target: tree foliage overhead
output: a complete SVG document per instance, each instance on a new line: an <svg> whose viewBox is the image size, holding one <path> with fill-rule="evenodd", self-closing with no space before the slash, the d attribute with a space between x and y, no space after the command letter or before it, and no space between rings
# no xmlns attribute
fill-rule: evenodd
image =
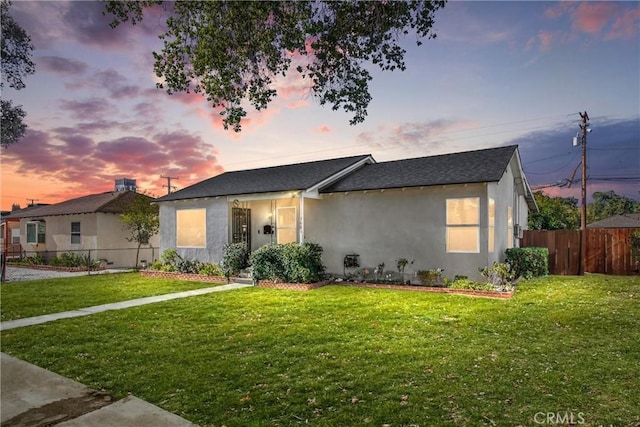
<svg viewBox="0 0 640 427"><path fill-rule="evenodd" d="M580 228L580 212L577 199L573 198L554 197L546 195L542 191L537 191L533 193L540 211L531 213L528 215L528 225L530 230L549 230L576 229Z"/></svg>
<svg viewBox="0 0 640 427"><path fill-rule="evenodd" d="M2 79L0 83L0 89L4 89L5 80L10 87L19 90L25 87L23 78L35 72L35 65L32 60L32 52L34 48L28 33L17 24L9 13L10 1L2 0L0 4L0 18L2 37L0 41L1 49L1 63ZM23 120L26 114L20 106L13 106L11 101L2 99L1 106L1 133L0 146L5 148L19 141L26 131L26 125Z"/></svg>
<svg viewBox="0 0 640 427"><path fill-rule="evenodd" d="M640 212L640 202L634 200L628 197L618 194L613 191L609 191L607 192L594 192L592 196L593 198L593 202L587 206L587 214L588 222L591 223L617 215L636 213Z"/></svg>
<svg viewBox="0 0 640 427"><path fill-rule="evenodd" d="M446 1L284 1L262 2L214 1L189 1L165 3L159 0L131 1L108 0L106 10L114 16L112 27L128 21L135 24L141 21L146 8L162 4L167 14L166 31L158 36L165 42L162 50L154 53L156 75L165 80L157 85L171 93L184 91L202 93L215 108L220 108L225 128L231 127L237 132L241 130L241 119L246 116L245 105L246 101L257 110L263 110L277 94L274 84L277 76L286 76L292 67L310 82L310 89L321 105L328 104L335 110L342 109L354 115L349 122L353 125L364 121L370 100L369 82L373 79L367 65L372 64L383 70L405 69L404 56L406 52L399 44L399 38L415 32L416 42L437 37L432 29L436 11L444 7Z"/></svg>

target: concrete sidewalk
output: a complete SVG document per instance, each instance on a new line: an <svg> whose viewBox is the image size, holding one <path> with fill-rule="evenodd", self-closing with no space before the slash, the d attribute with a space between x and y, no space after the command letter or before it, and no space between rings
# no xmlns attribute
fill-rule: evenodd
<svg viewBox="0 0 640 427"><path fill-rule="evenodd" d="M91 389L77 382L0 352L0 424L4 427L42 427L55 425L65 427L99 426L104 427L181 427L196 425L178 416L133 396L117 401L108 395ZM122 309L174 299L244 288L252 285L236 283L225 285L95 306L77 310L4 322L0 323L0 330L8 330L67 318L83 316L106 311Z"/></svg>
<svg viewBox="0 0 640 427"><path fill-rule="evenodd" d="M69 311L2 322L0 324L0 331L8 330L21 327L35 325L61 319L85 316L105 311L116 310L127 308L175 299L206 294L216 292L238 289L253 286L248 284L232 283L230 284L187 291L149 297L95 306Z"/></svg>

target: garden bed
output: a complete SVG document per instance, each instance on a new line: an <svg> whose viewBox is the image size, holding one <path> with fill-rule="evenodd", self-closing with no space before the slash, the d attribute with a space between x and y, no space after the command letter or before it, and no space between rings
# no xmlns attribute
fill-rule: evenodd
<svg viewBox="0 0 640 427"><path fill-rule="evenodd" d="M190 273L170 272L151 270L141 270L139 271L142 276L149 277L163 278L183 280L190 281L195 281L213 283L227 283L227 278L220 276L211 276L200 274Z"/></svg>
<svg viewBox="0 0 640 427"><path fill-rule="evenodd" d="M513 297L515 293L515 289L510 291L497 291L481 290L459 289L443 287L432 287L420 285L385 284L361 282L340 282L336 284L357 287L381 289L406 290L411 291L426 292L445 293L467 295L471 296L495 298L502 299L509 299Z"/></svg>
<svg viewBox="0 0 640 427"><path fill-rule="evenodd" d="M83 272L88 270L86 266L75 267L53 266L49 265L29 264L7 263L7 266L20 268L40 270L54 271L65 272ZM103 265L98 267L91 267L90 271L98 271L106 269Z"/></svg>

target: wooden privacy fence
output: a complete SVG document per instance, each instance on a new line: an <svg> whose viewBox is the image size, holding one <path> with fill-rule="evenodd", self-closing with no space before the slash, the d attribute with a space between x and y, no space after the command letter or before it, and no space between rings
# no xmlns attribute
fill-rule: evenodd
<svg viewBox="0 0 640 427"><path fill-rule="evenodd" d="M639 273L640 261L631 251L631 235L638 229L632 228L589 228L587 232L587 258L585 264L585 272L615 275L630 275ZM580 258L581 230L526 230L521 241L521 247L546 247L549 251L549 274L570 275L578 275L580 270Z"/></svg>

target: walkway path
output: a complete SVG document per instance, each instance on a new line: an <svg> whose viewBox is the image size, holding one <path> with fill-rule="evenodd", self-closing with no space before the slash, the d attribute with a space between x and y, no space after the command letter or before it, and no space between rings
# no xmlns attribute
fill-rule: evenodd
<svg viewBox="0 0 640 427"><path fill-rule="evenodd" d="M61 319L85 316L106 311L128 308L159 302L211 293L243 288L253 286L248 284L232 283L230 284L174 293L148 297L125 301L94 306L75 310L32 317L8 321L0 323L0 331L8 330L21 327L35 325L57 320Z"/></svg>
<svg viewBox="0 0 640 427"><path fill-rule="evenodd" d="M108 426L161 427L196 427L196 425L178 416L131 395L123 399L116 401L109 395L91 389L77 382L0 352L0 424L4 427L46 427L56 425L60 427ZM169 300L248 287L253 285L233 283L226 285L218 286L101 305L70 311L4 322L0 323L1 331L68 318L83 316L106 311L122 309Z"/></svg>

